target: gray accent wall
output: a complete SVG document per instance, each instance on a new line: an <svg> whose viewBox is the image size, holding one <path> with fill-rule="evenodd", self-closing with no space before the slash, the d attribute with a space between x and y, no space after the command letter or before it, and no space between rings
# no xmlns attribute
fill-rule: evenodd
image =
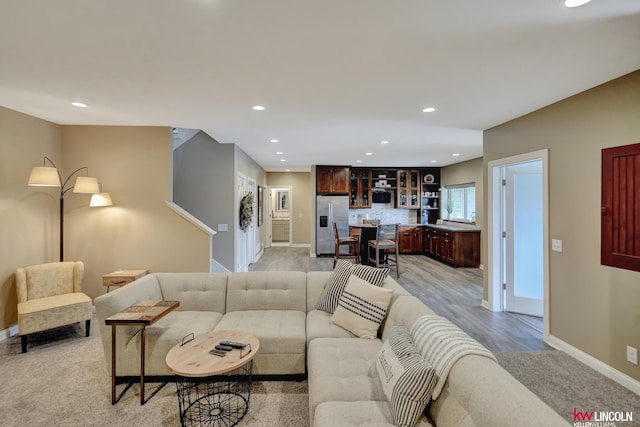
<svg viewBox="0 0 640 427"><path fill-rule="evenodd" d="M256 180L257 185L263 185L266 181L266 171L235 144L221 144L202 131L185 143L179 146L173 153L173 201L217 232L213 239L213 258L230 271L235 271L236 259L236 224L240 221L236 188L237 175L241 173ZM219 224L228 224L228 231L219 231Z"/></svg>
<svg viewBox="0 0 640 427"><path fill-rule="evenodd" d="M234 234L235 214L235 197L234 144L221 144L203 132L199 132L186 143L177 148L173 154L173 201L194 216L218 232L213 239L213 258L229 270L234 271L235 238ZM218 231L218 224L228 224L229 231Z"/></svg>

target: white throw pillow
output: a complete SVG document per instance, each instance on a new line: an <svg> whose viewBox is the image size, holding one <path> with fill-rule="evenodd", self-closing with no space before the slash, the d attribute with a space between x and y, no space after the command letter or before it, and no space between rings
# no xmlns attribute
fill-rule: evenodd
<svg viewBox="0 0 640 427"><path fill-rule="evenodd" d="M393 292L393 290L372 285L368 282L352 274L348 280L344 291L340 297L336 308L331 320L335 324L344 328L361 338L375 339L377 336L377 332L385 317L390 303Z"/></svg>
<svg viewBox="0 0 640 427"><path fill-rule="evenodd" d="M407 330L402 326L397 326L392 329L388 340L381 347L376 360L376 367L384 392L392 407L392 411L396 425L403 427L413 427L429 402L437 380L436 370L424 360L416 348Z"/></svg>

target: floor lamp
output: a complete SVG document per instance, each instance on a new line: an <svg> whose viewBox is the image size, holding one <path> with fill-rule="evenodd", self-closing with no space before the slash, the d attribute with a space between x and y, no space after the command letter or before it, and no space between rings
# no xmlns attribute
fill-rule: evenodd
<svg viewBox="0 0 640 427"><path fill-rule="evenodd" d="M101 203L91 204L91 206L106 206L111 205L111 200L108 193L103 193L99 184L95 177L83 176L77 176L74 186L68 186L72 177L81 171L85 170L88 176L88 167L84 166L73 171L63 182L62 177L58 169L52 160L45 156L42 166L33 167L29 177L28 186L60 187L60 241L60 261L62 262L64 258L64 242L63 235L64 213L64 198L67 192L71 190L75 193L94 194L101 195L103 200ZM46 166L47 160L53 167Z"/></svg>

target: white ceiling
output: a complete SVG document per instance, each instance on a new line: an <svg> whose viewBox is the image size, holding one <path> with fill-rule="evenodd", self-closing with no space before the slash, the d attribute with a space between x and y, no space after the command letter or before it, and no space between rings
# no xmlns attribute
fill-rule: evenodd
<svg viewBox="0 0 640 427"><path fill-rule="evenodd" d="M580 8L566 9L560 0L163 0L5 0L0 3L0 105L60 124L116 125L154 125L201 129L221 143L235 143L267 170L308 170L310 164L350 164L390 166L441 166L482 156L482 131L640 68L640 0L595 0ZM71 101L86 102L89 108L73 108ZM256 103L266 107L261 113L250 109ZM437 112L422 113L426 106L436 106Z"/></svg>

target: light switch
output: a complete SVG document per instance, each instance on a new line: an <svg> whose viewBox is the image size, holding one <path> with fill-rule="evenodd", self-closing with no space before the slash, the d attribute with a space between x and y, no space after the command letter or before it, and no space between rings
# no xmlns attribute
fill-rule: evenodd
<svg viewBox="0 0 640 427"><path fill-rule="evenodd" d="M228 231L228 224L218 224L218 231L220 232L224 231Z"/></svg>
<svg viewBox="0 0 640 427"><path fill-rule="evenodd" d="M552 250L558 252L562 252L562 240L556 239L552 239Z"/></svg>

